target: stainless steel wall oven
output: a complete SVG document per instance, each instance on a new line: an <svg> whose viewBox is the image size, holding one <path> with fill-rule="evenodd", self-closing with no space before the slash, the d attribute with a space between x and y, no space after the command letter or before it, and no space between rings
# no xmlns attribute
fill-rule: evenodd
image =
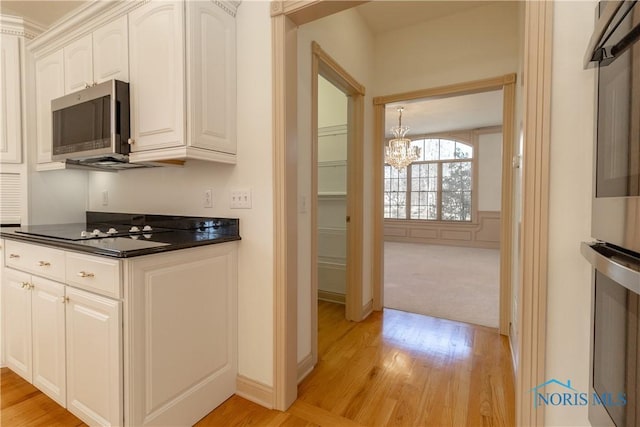
<svg viewBox="0 0 640 427"><path fill-rule="evenodd" d="M640 5L634 1L602 1L599 5L599 16L585 59L587 63L597 63L597 125L594 161L594 195L592 205L592 235L597 242L583 243L581 252L594 268L592 284L589 421L595 426L640 427L640 366L638 355L640 351L640 326L638 312L640 300L640 41Z"/></svg>

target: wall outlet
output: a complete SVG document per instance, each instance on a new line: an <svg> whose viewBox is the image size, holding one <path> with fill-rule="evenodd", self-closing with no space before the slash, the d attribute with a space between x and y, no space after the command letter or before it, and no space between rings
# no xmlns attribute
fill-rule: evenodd
<svg viewBox="0 0 640 427"><path fill-rule="evenodd" d="M211 189L206 189L203 193L203 207L206 208L212 208L213 206L213 194Z"/></svg>
<svg viewBox="0 0 640 427"><path fill-rule="evenodd" d="M242 190L232 190L230 194L231 198L230 203L230 209L251 209L252 205L251 189L244 189Z"/></svg>
<svg viewBox="0 0 640 427"><path fill-rule="evenodd" d="M108 190L103 190L102 193L102 206L108 206L109 199L108 194Z"/></svg>

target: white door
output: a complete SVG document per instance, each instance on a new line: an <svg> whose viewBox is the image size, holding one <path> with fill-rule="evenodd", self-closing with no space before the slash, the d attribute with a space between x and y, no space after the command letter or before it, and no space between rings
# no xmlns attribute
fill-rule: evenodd
<svg viewBox="0 0 640 427"><path fill-rule="evenodd" d="M32 318L33 384L42 391L62 406L66 406L65 349L65 308L64 301L65 285L35 276L31 278L33 287L31 291Z"/></svg>
<svg viewBox="0 0 640 427"><path fill-rule="evenodd" d="M132 138L134 142L131 148L134 152L180 146L184 144L184 122L185 118L184 81L184 2L149 2L129 14L129 60L131 81L135 83L130 88Z"/></svg>
<svg viewBox="0 0 640 427"><path fill-rule="evenodd" d="M32 346L31 323L31 294L28 288L32 276L28 274L9 269L4 269L2 278L3 304L2 310L3 314L5 357L5 362L10 369L21 376L30 383L32 382Z"/></svg>
<svg viewBox="0 0 640 427"><path fill-rule="evenodd" d="M68 94L85 88L92 85L94 81L93 76L93 67L92 36L90 34L64 47L65 93Z"/></svg>
<svg viewBox="0 0 640 427"><path fill-rule="evenodd" d="M93 34L93 48L94 80L97 84L111 79L115 79L127 82L129 81L128 42L128 33L127 16L122 16L114 21L97 29Z"/></svg>
<svg viewBox="0 0 640 427"><path fill-rule="evenodd" d="M67 299L66 308L67 380L67 409L89 425L123 425L123 391L121 313L120 302L67 286L66 293Z"/></svg>
<svg viewBox="0 0 640 427"><path fill-rule="evenodd" d="M36 111L37 123L36 127L37 133L37 163L51 162L52 126L51 100L63 96L65 92L64 83L64 66L63 51L59 50L35 62L36 64Z"/></svg>

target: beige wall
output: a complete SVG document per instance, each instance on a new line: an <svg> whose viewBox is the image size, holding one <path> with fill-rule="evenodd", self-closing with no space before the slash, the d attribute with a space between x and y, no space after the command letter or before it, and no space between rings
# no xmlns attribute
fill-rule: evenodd
<svg viewBox="0 0 640 427"><path fill-rule="evenodd" d="M240 218L240 232L243 240L239 244L238 262L239 331L239 374L267 385L273 385L273 256L272 121L271 35L269 1L244 2L237 11L238 134L238 162L235 166L189 160L184 167L171 167L126 171L115 173L92 172L90 180L90 208L100 210L168 214L201 215ZM230 189L252 188L252 210L230 210L229 205ZM202 193L207 187L214 191L214 208L202 208ZM101 207L101 191L109 190L109 206Z"/></svg>
<svg viewBox="0 0 640 427"><path fill-rule="evenodd" d="M478 188L478 211L501 211L501 188L502 182L501 178L502 144L502 133L478 134Z"/></svg>
<svg viewBox="0 0 640 427"><path fill-rule="evenodd" d="M375 95L380 96L468 81L515 72L518 66L518 53L517 20L518 2L495 2L487 6L475 7L462 12L401 29L377 35L375 47Z"/></svg>
<svg viewBox="0 0 640 427"><path fill-rule="evenodd" d="M579 243L590 239L590 212L592 189L592 147L594 136L595 70L583 70L583 56L594 25L595 1L557 1L554 10L551 117L549 228L549 253L546 366L546 378L571 379L573 387L580 391L588 391L589 334L590 310L590 265L580 256ZM546 409L545 426L588 426L587 407L550 407Z"/></svg>

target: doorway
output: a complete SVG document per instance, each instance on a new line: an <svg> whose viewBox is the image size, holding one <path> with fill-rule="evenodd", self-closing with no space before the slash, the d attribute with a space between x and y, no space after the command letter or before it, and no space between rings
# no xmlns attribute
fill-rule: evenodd
<svg viewBox="0 0 640 427"><path fill-rule="evenodd" d="M362 279L363 187L364 101L365 88L358 82L314 41L312 45L311 118L312 141L311 164L311 254L311 366L315 366L318 359L318 310L319 274L326 274L328 269L323 265L323 272L319 268L320 245L325 249L327 237L336 236L340 240L339 226L321 235L319 228L319 214L322 200L326 199L327 203L323 203L322 209L330 211L331 221L344 226L344 293L345 315L346 320L359 321L364 317L362 299ZM320 173L319 126L320 121L319 92L320 85L334 93L339 90L346 99L344 138L338 138L338 144L344 144L342 154L340 149L333 150L338 157L344 157L344 178L336 177L340 172ZM324 186L329 184L329 189L338 191L320 191L328 188L320 186L320 177ZM322 149L322 156L327 155L329 150ZM337 218L342 213L343 219ZM303 363L302 372L306 368Z"/></svg>
<svg viewBox="0 0 640 427"><path fill-rule="evenodd" d="M506 213L500 217L499 228L500 262L499 317L498 328L501 334L508 335L510 324L510 289L512 242L512 168L511 162L514 133L515 73L494 78L458 84L454 85L374 98L375 112L375 141L381 145L375 152L376 157L374 209L377 213L375 217L376 224L374 230L374 258L380 261L374 266L374 307L380 309L384 304L384 238L385 234L384 211L384 160L383 149L385 134L385 107L390 104L411 102L417 100L439 99L465 95L478 94L502 90L502 138L501 171L502 192L500 200L500 211ZM387 233L393 232L387 226ZM432 235L423 231L423 235ZM463 235L457 232L458 237Z"/></svg>
<svg viewBox="0 0 640 427"><path fill-rule="evenodd" d="M502 186L501 173L503 98L502 89L473 94L387 104L385 108L386 138L392 138L390 131L396 127L400 107L403 112L403 120L411 146L417 149L419 155L410 165L398 167L384 164L384 307L498 329L499 311L500 231Z"/></svg>

